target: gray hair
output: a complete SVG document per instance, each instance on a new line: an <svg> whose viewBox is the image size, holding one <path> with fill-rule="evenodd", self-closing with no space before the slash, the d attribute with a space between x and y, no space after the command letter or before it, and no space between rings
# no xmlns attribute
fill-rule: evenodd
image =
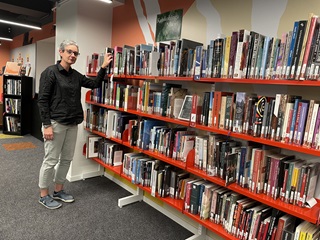
<svg viewBox="0 0 320 240"><path fill-rule="evenodd" d="M64 51L66 46L71 45L73 45L77 47L79 51L79 47L75 41L71 40L64 40L60 45L59 50Z"/></svg>

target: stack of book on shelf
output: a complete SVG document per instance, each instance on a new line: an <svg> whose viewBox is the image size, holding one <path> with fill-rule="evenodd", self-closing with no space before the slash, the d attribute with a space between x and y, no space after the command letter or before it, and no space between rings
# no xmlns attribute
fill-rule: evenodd
<svg viewBox="0 0 320 240"><path fill-rule="evenodd" d="M318 15L310 13L307 19L295 21L292 30L282 34L280 38L264 35L258 32L242 29L233 32L227 36L221 35L214 39L206 46L199 42L187 39L180 39L167 42L159 42L154 46L150 44L138 44L134 46L125 45L123 46L107 47L105 51L113 54L113 61L107 72L114 75L161 76L192 77L196 80L201 80L201 78L225 78L270 79L313 80L319 79L319 65L317 58L319 47L320 34L319 29L320 25ZM92 53L87 59L87 74L96 74L103 60L104 53Z"/></svg>
<svg viewBox="0 0 320 240"><path fill-rule="evenodd" d="M236 78L259 79L281 79L304 80L317 80L319 77L319 65L316 59L320 37L319 30L319 16L310 12L308 19L296 21L291 31L282 34L281 38L266 36L260 33L243 29L231 33L231 35L224 37L219 36L215 39L211 40L209 45L205 48L204 46L197 46L195 56L195 70L194 79L199 80L202 78Z"/></svg>
<svg viewBox="0 0 320 240"><path fill-rule="evenodd" d="M113 60L110 67L108 67L107 73L117 76L121 75L160 76L171 76L190 77L194 75L195 57L196 47L204 45L202 43L187 39L180 39L167 42L159 42L154 46L151 44L138 44L134 46L126 45L123 46L107 47L105 51L113 54ZM87 56L87 73L88 75L97 73L103 61L104 53L92 53L92 56Z"/></svg>
<svg viewBox="0 0 320 240"><path fill-rule="evenodd" d="M90 135L87 137L86 148L86 158L98 158L104 163L108 165L114 166L118 166L122 165L123 159L123 147L119 144L113 142L100 136L96 135Z"/></svg>

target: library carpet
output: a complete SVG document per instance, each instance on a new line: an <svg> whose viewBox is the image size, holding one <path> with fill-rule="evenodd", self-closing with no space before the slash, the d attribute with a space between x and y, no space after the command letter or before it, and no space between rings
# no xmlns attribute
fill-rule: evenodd
<svg viewBox="0 0 320 240"><path fill-rule="evenodd" d="M193 234L175 222L144 202L139 202L118 208L118 199L131 195L130 193L105 177L94 177L82 181L66 182L65 189L75 196L76 201L70 204L64 203L60 209L54 210L48 210L38 203L39 190L38 185L38 175L44 153L43 148L43 142L29 135L25 135L21 138L10 138L0 139L0 197L1 201L0 208L0 240L26 240L37 239L52 240L56 239L99 240L133 240L137 239L170 240L181 240L191 237ZM6 150L3 144L17 144L29 143L24 146L32 146L31 143L36 146L12 151ZM52 184L49 191L52 192Z"/></svg>

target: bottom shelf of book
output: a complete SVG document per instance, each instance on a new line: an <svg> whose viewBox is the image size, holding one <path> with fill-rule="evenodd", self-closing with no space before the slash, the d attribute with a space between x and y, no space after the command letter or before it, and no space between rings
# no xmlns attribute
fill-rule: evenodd
<svg viewBox="0 0 320 240"><path fill-rule="evenodd" d="M130 177L123 173L122 169L122 165L120 166L112 166L105 163L100 159L95 157L90 159L96 162L105 168L111 171L129 182L132 183L132 179ZM157 192L154 197L161 199L162 201L178 210L182 212L184 203L183 200L171 198L172 197L161 197ZM151 187L144 186L140 184L134 184L145 192L149 193L152 197Z"/></svg>

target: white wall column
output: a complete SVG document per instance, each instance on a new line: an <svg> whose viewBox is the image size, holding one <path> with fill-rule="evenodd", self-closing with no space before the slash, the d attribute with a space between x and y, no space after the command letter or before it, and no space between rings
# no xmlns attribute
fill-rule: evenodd
<svg viewBox="0 0 320 240"><path fill-rule="evenodd" d="M96 52L98 53L103 52L106 47L111 45L112 21L112 6L97 0L93 1L81 0L67 0L61 2L60 6L57 6L56 11L56 60L59 59L58 49L61 42L66 39L74 40L78 43L80 55L73 67L75 69L84 74L85 74L86 68L87 56L91 56L92 53ZM82 149L87 137L88 132L83 129L83 124L80 124L79 127L75 153L74 158L67 177L69 181L74 181L100 175L103 175L103 168L96 163L85 158L82 154ZM84 109L86 109L86 105L84 101L85 95L88 89L83 88L82 93L82 104Z"/></svg>

